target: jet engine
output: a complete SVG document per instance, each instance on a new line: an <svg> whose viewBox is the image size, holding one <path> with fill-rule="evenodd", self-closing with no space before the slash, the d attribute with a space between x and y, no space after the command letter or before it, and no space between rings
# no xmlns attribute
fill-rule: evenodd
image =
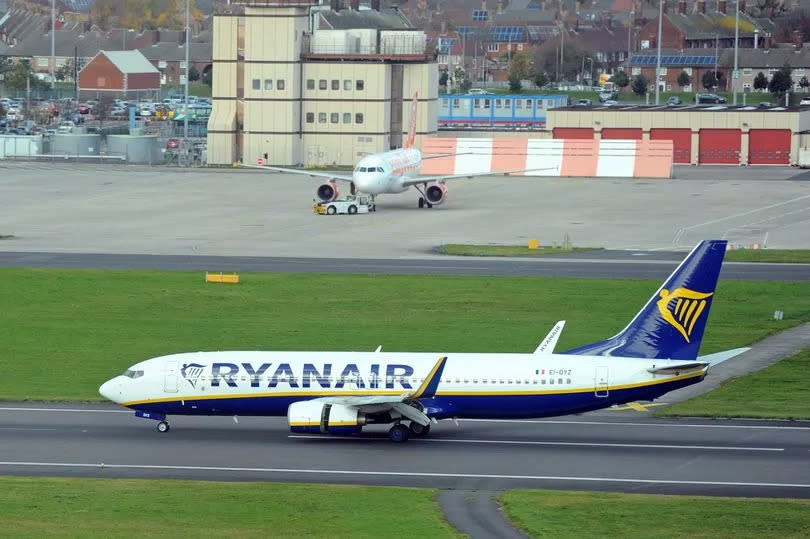
<svg viewBox="0 0 810 539"><path fill-rule="evenodd" d="M337 184L333 182L329 182L321 185L317 188L316 193L317 198L322 202L329 202L334 200L338 198L339 194L339 190Z"/></svg>
<svg viewBox="0 0 810 539"><path fill-rule="evenodd" d="M360 432L367 421L366 416L356 408L339 404L332 404L317 400L293 402L288 409L288 423L292 432L303 433L316 433L343 434Z"/></svg>
<svg viewBox="0 0 810 539"><path fill-rule="evenodd" d="M444 184L438 183L428 185L424 192L426 201L432 205L439 205L446 201L447 197L447 188Z"/></svg>

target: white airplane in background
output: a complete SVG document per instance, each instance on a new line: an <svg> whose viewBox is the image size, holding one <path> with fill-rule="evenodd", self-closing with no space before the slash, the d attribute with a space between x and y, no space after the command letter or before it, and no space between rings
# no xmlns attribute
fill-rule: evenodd
<svg viewBox="0 0 810 539"><path fill-rule="evenodd" d="M527 168L505 171L492 171L439 176L419 176L423 160L461 154L449 154L433 156L425 158L419 150L414 148L418 94L415 92L412 103L408 136L402 148L380 153L370 154L361 159L350 176L263 165L241 165L244 167L311 176L328 180L316 189L316 200L326 203L335 200L339 197L338 181L350 183L351 194L363 193L371 196L374 208L376 195L403 193L412 187L419 191L418 208L429 208L441 204L447 200L447 189L445 182L452 179L526 172Z"/></svg>
<svg viewBox="0 0 810 539"><path fill-rule="evenodd" d="M552 352L563 328L560 321L532 354L470 353L404 353L362 352L229 351L175 354L142 361L99 387L101 396L132 409L138 417L156 420L159 432L169 431L166 415L230 415L287 416L292 432L334 434L357 433L367 424L391 424L389 439L398 442L427 434L436 420L456 418L533 418L579 413L638 400L652 400L668 392L703 380L710 367L746 351L747 347L703 356L698 355L726 246L726 240L703 241L693 250L623 330L612 338L559 353Z"/></svg>

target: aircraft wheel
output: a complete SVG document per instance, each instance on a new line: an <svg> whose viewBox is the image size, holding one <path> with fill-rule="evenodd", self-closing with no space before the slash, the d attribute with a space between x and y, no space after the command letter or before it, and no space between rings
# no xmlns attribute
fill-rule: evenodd
<svg viewBox="0 0 810 539"><path fill-rule="evenodd" d="M330 215L334 215L336 212L336 207L332 205L329 205L327 209L327 214Z"/></svg>
<svg viewBox="0 0 810 539"><path fill-rule="evenodd" d="M427 208L430 209L434 206L431 203L427 202L426 202Z"/></svg>
<svg viewBox="0 0 810 539"><path fill-rule="evenodd" d="M160 421L157 425L157 431L161 433L165 433L169 431L170 429L169 423L165 421Z"/></svg>
<svg viewBox="0 0 810 539"><path fill-rule="evenodd" d="M350 205L348 209L348 213L351 214L356 214L358 210L356 206L352 205Z"/></svg>
<svg viewBox="0 0 810 539"><path fill-rule="evenodd" d="M418 206L420 209L425 207L425 199L422 197L420 197L418 201Z"/></svg>
<svg viewBox="0 0 810 539"><path fill-rule="evenodd" d="M403 443L407 441L409 436L409 429L405 426L401 424L394 424L389 431L389 437L391 441L398 443Z"/></svg>
<svg viewBox="0 0 810 539"><path fill-rule="evenodd" d="M409 427L410 435L417 437L423 437L427 436L430 431L430 425L424 426L420 424L415 422L411 422Z"/></svg>

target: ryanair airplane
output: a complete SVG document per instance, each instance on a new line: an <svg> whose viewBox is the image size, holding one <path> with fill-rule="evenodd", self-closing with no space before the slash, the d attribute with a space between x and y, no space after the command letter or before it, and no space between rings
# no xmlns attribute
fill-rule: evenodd
<svg viewBox="0 0 810 539"><path fill-rule="evenodd" d="M716 239L698 244L623 330L612 338L559 353L553 351L565 322L559 322L531 354L417 353L355 352L284 352L238 351L183 353L154 358L137 364L102 385L99 391L105 398L135 410L136 416L156 420L159 432L169 431L168 415L221 415L286 416L292 432L328 434L358 433L367 424L391 424L389 439L402 443L412 436L426 436L437 420L452 418L533 418L579 413L637 400L654 400L665 393L703 380L710 367L747 351L746 347L704 356L698 355L727 243Z"/></svg>

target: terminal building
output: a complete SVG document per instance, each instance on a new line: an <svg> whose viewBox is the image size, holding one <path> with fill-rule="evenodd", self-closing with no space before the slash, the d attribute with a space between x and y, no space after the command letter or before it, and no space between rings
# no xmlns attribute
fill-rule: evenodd
<svg viewBox="0 0 810 539"><path fill-rule="evenodd" d="M245 12L215 15L213 33L212 111L208 126L208 160L209 164L255 163L261 158L265 163L286 166L353 166L364 155L400 147L407 132L413 96L417 95L417 146L422 136L436 134L438 110L438 71L434 52L428 49L424 32L413 28L402 13L375 0L362 5L359 0L238 0Z"/></svg>

